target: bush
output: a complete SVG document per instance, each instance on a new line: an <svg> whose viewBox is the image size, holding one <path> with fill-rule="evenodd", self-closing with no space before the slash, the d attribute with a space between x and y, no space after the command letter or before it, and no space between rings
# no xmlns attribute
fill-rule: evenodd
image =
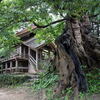
<svg viewBox="0 0 100 100"><path fill-rule="evenodd" d="M96 93L100 93L100 88L99 90L100 86L100 69L98 68L93 68L91 71L86 74L88 83L89 91L87 91L91 94Z"/></svg>
<svg viewBox="0 0 100 100"><path fill-rule="evenodd" d="M53 86L53 83L54 85L59 78L57 77L59 76L54 73L50 73L46 74L45 73L41 73L40 75L40 79L35 81L32 87L35 89L33 90L36 90L48 88L52 86Z"/></svg>
<svg viewBox="0 0 100 100"><path fill-rule="evenodd" d="M21 76L17 75L11 75L7 74L4 74L0 75L0 87L9 86L13 86L21 84L28 80L30 77L28 76L22 75L24 76L20 75Z"/></svg>

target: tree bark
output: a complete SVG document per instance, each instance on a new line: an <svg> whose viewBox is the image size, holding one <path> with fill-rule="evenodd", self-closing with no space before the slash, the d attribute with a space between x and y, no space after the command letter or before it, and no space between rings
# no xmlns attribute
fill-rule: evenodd
<svg viewBox="0 0 100 100"><path fill-rule="evenodd" d="M85 51L88 56L88 59L90 63L90 67L98 67L99 69L100 65L100 38L96 37L93 36L88 33L91 33L91 29L90 22L88 16L84 16L83 19L82 25L81 26L82 36L83 44Z"/></svg>
<svg viewBox="0 0 100 100"><path fill-rule="evenodd" d="M56 55L55 57L56 67L59 71L60 76L60 80L59 85L55 91L58 94L60 94L62 90L63 90L70 86L71 87L73 88L77 96L79 91L84 92L88 91L87 90L87 83L84 74L83 70L81 69L81 65L87 65L88 67L92 67L92 65L94 66L98 63L100 65L99 63L100 61L100 42L97 41L100 41L95 39L97 38L92 37L89 35L90 29L90 24L88 16L83 16L82 21L79 21L79 20L75 18L71 18L69 23L66 22L66 27L65 25L64 32L56 39L55 43L57 47L56 48Z"/></svg>

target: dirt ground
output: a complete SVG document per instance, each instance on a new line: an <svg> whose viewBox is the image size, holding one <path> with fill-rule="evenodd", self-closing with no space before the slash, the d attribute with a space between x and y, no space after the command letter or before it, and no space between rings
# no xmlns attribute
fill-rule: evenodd
<svg viewBox="0 0 100 100"><path fill-rule="evenodd" d="M12 89L11 89L4 88L0 89L0 100L45 100L45 96L43 92L42 90L40 93L33 93L30 89L26 89L22 88Z"/></svg>
<svg viewBox="0 0 100 100"><path fill-rule="evenodd" d="M45 94L44 91L41 91L37 93L33 93L30 89L24 88L17 88L11 89L5 88L1 88L0 91L0 100L47 100L45 95L43 94ZM88 99L89 100L100 100L100 95L98 94L99 95L95 95Z"/></svg>

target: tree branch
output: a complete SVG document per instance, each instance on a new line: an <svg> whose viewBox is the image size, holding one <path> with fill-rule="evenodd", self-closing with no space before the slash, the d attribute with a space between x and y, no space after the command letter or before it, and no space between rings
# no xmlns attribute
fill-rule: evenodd
<svg viewBox="0 0 100 100"><path fill-rule="evenodd" d="M88 16L91 18L94 18L98 16L99 15L100 15L98 12L97 14Z"/></svg>
<svg viewBox="0 0 100 100"><path fill-rule="evenodd" d="M2 0L0 0L1 3Z"/></svg>
<svg viewBox="0 0 100 100"><path fill-rule="evenodd" d="M68 18L63 18L65 19L60 19L56 21L50 23L46 25L39 25L35 22L32 23L38 28L45 28L51 25L64 21L69 20Z"/></svg>

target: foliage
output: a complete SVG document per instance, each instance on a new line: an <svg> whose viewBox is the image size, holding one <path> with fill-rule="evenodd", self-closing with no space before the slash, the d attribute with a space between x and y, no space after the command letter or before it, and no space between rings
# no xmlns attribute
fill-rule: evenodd
<svg viewBox="0 0 100 100"><path fill-rule="evenodd" d="M11 35L15 33L16 31L17 30L23 27L27 27L29 24L33 24L37 23L39 25L46 25L49 23L54 21L58 19L74 16L74 17L81 18L84 14L93 15L98 14L100 11L99 6L100 8L100 4L99 0L2 0L0 3L0 42L2 45L1 49L2 48L6 47L7 44L8 49L10 48L9 46L13 44L17 38L15 37L11 38ZM62 29L63 31L64 24L63 22L59 23L55 23L55 25L51 25L47 28L43 29L39 28L41 29L36 30L37 34L37 37L43 39L50 41L56 40L55 39L60 33L61 35ZM100 17L95 17L99 20L100 20ZM5 40L6 38L6 42Z"/></svg>
<svg viewBox="0 0 100 100"><path fill-rule="evenodd" d="M1 74L0 77L0 87L3 87L8 86L6 87L10 86L14 86L19 85L27 81L30 77L28 76L23 75L22 77L22 75L18 76L20 75L15 75L5 74Z"/></svg>
<svg viewBox="0 0 100 100"><path fill-rule="evenodd" d="M91 94L96 93L100 93L100 88L99 90L100 86L100 80L99 82L100 78L100 69L98 68L93 68L91 71L86 74L89 88L89 91L87 91Z"/></svg>
<svg viewBox="0 0 100 100"><path fill-rule="evenodd" d="M45 90L46 95L48 99L48 100L52 100L51 99L53 96L53 91L56 84L59 79L58 75L53 72L54 73L48 73L48 75L45 71L45 73L41 73L39 79L34 82L31 88L34 90L32 91L36 91Z"/></svg>
<svg viewBox="0 0 100 100"><path fill-rule="evenodd" d="M17 35L12 34L7 35L2 37L0 37L0 45L1 43L0 48L1 48L0 51L0 57L5 56L5 57L9 56L9 55L14 49L14 47L16 44L22 42L18 39L20 38L15 36Z"/></svg>
<svg viewBox="0 0 100 100"><path fill-rule="evenodd" d="M54 73L56 72L50 73L47 74L47 72L43 73L40 74L40 79L35 81L32 86L32 89L36 91L38 91L43 89L47 92L46 93L48 100L53 100L54 99L53 94L54 96L53 92L54 94L53 90L54 92L54 87L56 86L59 79L58 75L56 74ZM92 71L86 72L87 82L88 80L88 86L89 88L87 93L86 94L82 93L79 94L79 95L82 100L83 97L98 93L100 93L99 87L100 83L99 79L100 73L100 69L96 68L95 67ZM66 99L64 100L68 100L68 95L70 96L72 95L72 89L70 88L66 89L68 90L62 91L67 94L67 96L63 97L64 98ZM57 97L55 97L55 100L62 100ZM86 71L86 68L85 69Z"/></svg>
<svg viewBox="0 0 100 100"><path fill-rule="evenodd" d="M49 87L53 87L52 86L59 78L57 77L59 76L53 73L49 73L47 74L41 73L40 76L39 80L36 80L33 85L34 90L44 89Z"/></svg>

